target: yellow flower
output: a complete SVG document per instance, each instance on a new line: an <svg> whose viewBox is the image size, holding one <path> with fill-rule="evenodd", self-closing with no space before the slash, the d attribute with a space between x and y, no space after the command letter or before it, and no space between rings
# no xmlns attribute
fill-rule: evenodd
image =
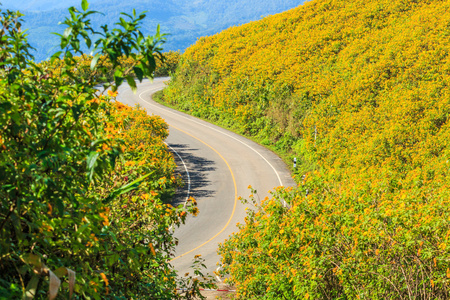
<svg viewBox="0 0 450 300"><path fill-rule="evenodd" d="M113 97L117 97L118 93L117 91L115 92L110 91L112 90L108 90L108 96Z"/></svg>
<svg viewBox="0 0 450 300"><path fill-rule="evenodd" d="M105 274L104 273L100 273L100 274L106 285L107 287L109 284L109 282Z"/></svg>

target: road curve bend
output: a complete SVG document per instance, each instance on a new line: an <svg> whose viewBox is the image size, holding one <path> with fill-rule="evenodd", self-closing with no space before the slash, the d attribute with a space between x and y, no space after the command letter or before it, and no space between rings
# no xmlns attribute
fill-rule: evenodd
<svg viewBox="0 0 450 300"><path fill-rule="evenodd" d="M174 235L180 240L176 250L176 256L172 261L172 266L182 275L192 271L191 267L194 256L200 254L205 261L207 272L212 275L218 266L219 258L217 254L218 244L222 242L231 234L237 230L236 223L244 223L245 213L245 206L237 199L240 195L245 198L250 194L248 187L250 185L257 190L257 197L263 199L269 195L269 191L278 186L295 186L289 171L283 161L272 152L248 139L199 119L166 107L151 100L151 95L165 87L165 82L170 78L156 78L153 82L146 80L138 84L138 90L135 94L126 86L120 87L118 101L131 106L138 104L152 114L161 116L169 125L169 136L166 141L171 151L175 153L175 157L186 182L184 189L178 192L176 201L184 201L188 193L197 200L200 212L197 217L190 216L187 220L185 225L175 230Z"/></svg>

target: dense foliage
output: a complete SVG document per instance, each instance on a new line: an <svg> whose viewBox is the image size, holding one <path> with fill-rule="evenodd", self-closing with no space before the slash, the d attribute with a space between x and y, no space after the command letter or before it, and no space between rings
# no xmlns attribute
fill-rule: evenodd
<svg viewBox="0 0 450 300"><path fill-rule="evenodd" d="M230 281L235 282L241 298L273 299L277 298L344 299L450 299L450 284L449 121L449 73L450 47L449 43L450 1L355 0L316 0L282 14L230 29L211 37L203 38L185 52L180 66L164 95L166 101L198 116L209 119L299 157L302 161L297 173L300 184L296 189L276 189L273 197L251 211L239 231L221 246L225 273L231 274ZM280 203L282 199L290 203L290 208L283 208Z"/></svg>
<svg viewBox="0 0 450 300"><path fill-rule="evenodd" d="M83 54L83 55L73 57L76 63L76 67L73 72L75 77L87 80L98 80L102 78L113 82L116 70L113 64L109 61L107 55L101 55L98 59L97 65L102 67L102 71L100 72L96 69L91 69L91 63L93 59L92 55ZM181 54L178 52L169 51L155 57L155 61L156 67L153 76L157 77L168 76L176 70ZM44 61L37 65L41 68L47 70L53 74L57 74L61 71L60 69L65 67L65 62L61 59L55 59ZM123 68L125 70L133 70L133 68L137 63L133 58L123 56L118 59L119 63Z"/></svg>
<svg viewBox="0 0 450 300"><path fill-rule="evenodd" d="M173 254L176 242L168 228L184 223L187 212L197 213L197 209L192 203L175 208L163 201L181 181L174 175L175 163L164 142L168 134L168 125L158 116L149 116L141 109L128 107L113 101L118 86L126 79L132 86L135 78L152 77L156 67L155 56L161 56L160 44L164 40L158 33L153 37L145 37L139 30L144 15L132 14L123 18L112 31L104 27L97 40L91 40L90 12L87 1L82 0L82 11L72 8L64 23L67 28L61 38L60 51L55 54L50 64L35 65L26 36L22 30L20 14L1 10L0 56L0 299L65 299L69 298L104 299L165 299L190 298L199 292L199 282L188 278L181 283L169 262ZM94 57L89 58L90 76L79 76L80 50L80 40L96 48ZM107 65L115 70L112 83L105 83ZM123 64L122 56L129 56L133 63ZM184 295L178 295L177 287L188 289ZM97 90L100 83L104 86L102 91Z"/></svg>

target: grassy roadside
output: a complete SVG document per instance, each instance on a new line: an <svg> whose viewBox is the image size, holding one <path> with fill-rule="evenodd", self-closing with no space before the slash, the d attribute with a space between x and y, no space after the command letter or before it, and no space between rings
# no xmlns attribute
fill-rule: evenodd
<svg viewBox="0 0 450 300"><path fill-rule="evenodd" d="M165 101L164 96L163 90L154 93L152 97L154 101L165 106L182 112L187 114L198 118L204 120L222 128L228 130L253 141L271 151L280 157L284 162L287 166L294 180L298 182L303 174L315 167L301 159L297 157L297 166L294 170L293 164L294 156L292 152L285 151L281 150L272 144L266 143L264 139L253 136L244 135L241 133L230 127L225 126L219 122L209 119L200 117L195 115L191 112L183 109L179 106L173 105Z"/></svg>

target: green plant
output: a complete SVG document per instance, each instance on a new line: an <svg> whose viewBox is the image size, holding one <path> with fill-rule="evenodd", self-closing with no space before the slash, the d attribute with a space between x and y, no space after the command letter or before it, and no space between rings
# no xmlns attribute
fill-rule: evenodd
<svg viewBox="0 0 450 300"><path fill-rule="evenodd" d="M272 197L248 214L245 224L220 247L225 271L236 284L238 296L244 299L292 299L299 298L324 299L450 299L449 227L450 223L449 196L450 111L449 98L449 37L450 5L449 1L355 0L316 0L292 10L241 26L230 28L216 35L200 39L183 54L178 70L164 93L164 100L193 114L210 119L270 145L279 153L287 152L298 159L296 178L302 184L294 190L277 189ZM283 200L290 204L289 210L282 207Z"/></svg>
<svg viewBox="0 0 450 300"><path fill-rule="evenodd" d="M134 78L152 77L156 66L154 57L161 55L160 45L165 39L159 32L153 37L146 37L138 30L145 14L125 15L111 31L105 25L99 33L90 26L89 16L97 12L88 10L88 1L82 0L82 11L70 7L70 16L63 22L67 27L61 38L60 51L54 54L49 65L35 65L21 22L21 14L9 11L1 11L0 52L0 202L0 298L13 299L51 298L123 299L152 298L165 299L190 298L177 293L177 286L188 286L191 295L199 295L199 287L206 284L188 279L180 283L169 262L176 243L169 230L169 226L180 226L189 212L196 213L198 209L191 203L185 207L174 208L161 201L161 195L178 184L179 180L173 175L175 165L163 142L168 133L167 126L160 118L147 116L144 111L127 107L109 100L115 97L118 86L126 80L132 88L136 87ZM95 54L90 64L91 76L77 76L77 54L82 55L81 47L82 40ZM106 64L112 64L115 70L113 83L105 82ZM133 58L133 66L122 65L120 59L125 56ZM63 62L57 69L51 67L56 60ZM96 90L99 85L103 85L103 91Z"/></svg>

